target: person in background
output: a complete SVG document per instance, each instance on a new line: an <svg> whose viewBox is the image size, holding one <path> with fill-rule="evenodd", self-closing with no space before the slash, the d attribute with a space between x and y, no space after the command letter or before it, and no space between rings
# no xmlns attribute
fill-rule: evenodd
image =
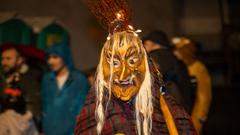
<svg viewBox="0 0 240 135"><path fill-rule="evenodd" d="M44 75L42 82L42 86L41 91L43 104L43 135L72 135L74 131L75 120L78 113L80 112L84 102L85 97L88 92L89 88L87 79L79 70L75 69L71 55L69 47L65 44L56 44L47 50L47 62L50 68L50 71Z"/></svg>
<svg viewBox="0 0 240 135"><path fill-rule="evenodd" d="M177 37L172 40L175 46L175 50L174 53L177 57L179 59L183 61L187 66L190 75L196 78L197 86L196 97L193 108L192 113L192 119L194 124L196 128L200 135L202 129L203 123L207 120L207 116L209 111L210 106L212 97L211 78L206 67L196 56L196 47L193 42L189 39L184 37Z"/></svg>
<svg viewBox="0 0 240 135"><path fill-rule="evenodd" d="M168 37L167 34L162 31L158 30L151 32L143 38L143 43L146 50L151 58L159 65L160 71L161 72L163 76L163 80L168 91L172 96L176 98L177 101L183 105L189 114L191 113L192 108L194 99L194 95L195 93L192 87L187 69L185 65L175 57L171 49L170 42Z"/></svg>
<svg viewBox="0 0 240 135"><path fill-rule="evenodd" d="M8 87L3 90L2 98L1 103L0 122L0 134L3 135L38 135L38 132L33 121L33 116L31 111L27 110L26 101L23 95L23 90L19 88L18 83L17 81L13 80L8 86Z"/></svg>
<svg viewBox="0 0 240 135"><path fill-rule="evenodd" d="M41 71L32 67L28 64L28 58L32 57L33 58L40 59L40 58L43 53L43 52L33 48L22 45L14 44L3 44L5 45L1 45L1 66L2 70L0 74L2 74L1 85L0 84L2 90L0 96L4 95L4 89L10 87L13 82L15 82L18 87L23 90L22 95L26 101L26 104L27 110L31 112L33 116L34 121L39 130L40 130L39 123L40 123L41 113L41 104L40 89Z"/></svg>

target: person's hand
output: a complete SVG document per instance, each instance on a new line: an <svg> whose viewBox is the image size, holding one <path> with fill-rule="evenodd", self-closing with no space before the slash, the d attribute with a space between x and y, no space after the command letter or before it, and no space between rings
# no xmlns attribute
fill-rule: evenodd
<svg viewBox="0 0 240 135"><path fill-rule="evenodd" d="M200 135L202 127L202 122L201 124L200 120L196 119L192 119L192 121L196 130L197 130L198 134Z"/></svg>

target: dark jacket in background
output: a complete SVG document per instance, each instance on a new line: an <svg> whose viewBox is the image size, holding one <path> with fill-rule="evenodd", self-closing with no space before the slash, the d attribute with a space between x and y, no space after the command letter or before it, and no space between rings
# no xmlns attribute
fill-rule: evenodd
<svg viewBox="0 0 240 135"><path fill-rule="evenodd" d="M16 84L23 92L23 97L25 98L27 107L27 110L31 111L35 117L40 117L41 115L41 100L40 89L41 73L40 71L30 68L24 73L20 73L19 80L19 81L15 82L18 84ZM2 79L0 83L1 83L1 95L3 95L4 90L7 86L4 79Z"/></svg>
<svg viewBox="0 0 240 135"><path fill-rule="evenodd" d="M159 49L153 51L149 53L149 56L153 58L154 61L159 65L161 74L163 75L163 80L165 83L167 89L172 96L174 96L179 103L183 104L188 113L190 114L192 109L194 99L195 95L195 92L192 87L186 66L174 56L172 52L168 49Z"/></svg>
<svg viewBox="0 0 240 135"><path fill-rule="evenodd" d="M39 117L41 116L41 102L40 85L41 84L40 82L42 77L41 73L42 72L35 69L30 68L26 73L22 74L20 74L20 79L18 83L18 86L23 90L25 97L24 95L27 105L27 110L30 110L33 114L34 116Z"/></svg>

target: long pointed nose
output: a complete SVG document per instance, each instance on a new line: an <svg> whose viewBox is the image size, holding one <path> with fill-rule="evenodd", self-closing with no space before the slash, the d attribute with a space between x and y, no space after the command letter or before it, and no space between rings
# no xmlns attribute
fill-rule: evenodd
<svg viewBox="0 0 240 135"><path fill-rule="evenodd" d="M119 80L122 81L120 80L124 80L125 72L126 72L126 68L125 64L123 64L122 69Z"/></svg>

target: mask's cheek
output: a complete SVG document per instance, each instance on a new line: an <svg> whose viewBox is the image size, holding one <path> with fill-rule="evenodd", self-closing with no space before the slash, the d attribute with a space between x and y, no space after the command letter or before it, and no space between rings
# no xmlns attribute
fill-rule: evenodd
<svg viewBox="0 0 240 135"><path fill-rule="evenodd" d="M110 70L110 66L108 62L107 63L107 58L104 58L102 62L102 63L103 77L105 82L108 82L109 80L111 71Z"/></svg>
<svg viewBox="0 0 240 135"><path fill-rule="evenodd" d="M115 97L120 98L122 94L122 89L116 85L113 85L112 88L111 92L112 92Z"/></svg>

